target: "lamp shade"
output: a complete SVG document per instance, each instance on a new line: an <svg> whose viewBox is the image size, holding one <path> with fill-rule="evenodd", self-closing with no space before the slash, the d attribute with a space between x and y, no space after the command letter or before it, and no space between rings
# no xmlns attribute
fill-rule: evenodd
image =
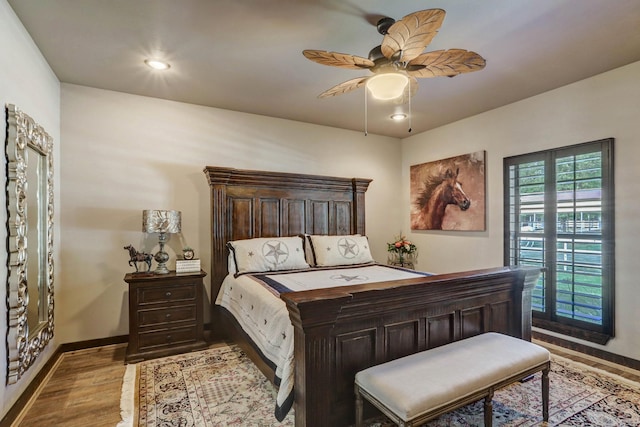
<svg viewBox="0 0 640 427"><path fill-rule="evenodd" d="M395 73L385 73L377 74L369 78L366 83L367 88L373 97L382 100L389 100L397 98L403 95L405 88L409 82L409 78L404 73L393 72Z"/></svg>
<svg viewBox="0 0 640 427"><path fill-rule="evenodd" d="M143 210L143 231L147 233L167 233L172 234L181 232L181 212L173 210Z"/></svg>

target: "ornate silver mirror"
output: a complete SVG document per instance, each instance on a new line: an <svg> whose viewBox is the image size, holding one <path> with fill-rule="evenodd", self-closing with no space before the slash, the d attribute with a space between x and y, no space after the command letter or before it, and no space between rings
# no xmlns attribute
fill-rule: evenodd
<svg viewBox="0 0 640 427"><path fill-rule="evenodd" d="M7 350L8 358L8 384L16 383L49 342L54 333L53 310L53 170L52 139L33 119L13 105L6 105L7 128L6 154L7 172L8 280L7 298L8 314Z"/></svg>

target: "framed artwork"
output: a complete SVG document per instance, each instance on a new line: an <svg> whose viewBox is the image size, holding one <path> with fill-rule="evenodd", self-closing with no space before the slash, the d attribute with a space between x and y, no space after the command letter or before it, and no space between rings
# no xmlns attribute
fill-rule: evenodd
<svg viewBox="0 0 640 427"><path fill-rule="evenodd" d="M485 208L485 150L417 165L410 166L410 178L411 230L443 230L482 231L486 229Z"/></svg>

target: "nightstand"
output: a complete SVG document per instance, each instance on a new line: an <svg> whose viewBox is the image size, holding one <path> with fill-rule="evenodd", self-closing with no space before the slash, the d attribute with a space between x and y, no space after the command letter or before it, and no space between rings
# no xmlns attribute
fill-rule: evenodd
<svg viewBox="0 0 640 427"><path fill-rule="evenodd" d="M203 330L203 279L207 274L202 269L199 273L177 274L173 271L167 274L141 273L128 273L123 280L129 284L129 341L124 362L136 362L147 359L171 355L206 348L208 345L204 339Z"/></svg>

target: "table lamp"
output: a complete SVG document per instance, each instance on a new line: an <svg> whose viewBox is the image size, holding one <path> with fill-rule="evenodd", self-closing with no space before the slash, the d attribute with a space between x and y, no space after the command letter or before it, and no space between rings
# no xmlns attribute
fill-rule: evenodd
<svg viewBox="0 0 640 427"><path fill-rule="evenodd" d="M164 245L167 240L167 234L173 234L181 232L181 212L173 210L143 210L143 231L147 233L159 233L159 240L160 250L153 256L158 264L154 274L167 274L169 271L166 264L169 259L169 255L164 250Z"/></svg>

